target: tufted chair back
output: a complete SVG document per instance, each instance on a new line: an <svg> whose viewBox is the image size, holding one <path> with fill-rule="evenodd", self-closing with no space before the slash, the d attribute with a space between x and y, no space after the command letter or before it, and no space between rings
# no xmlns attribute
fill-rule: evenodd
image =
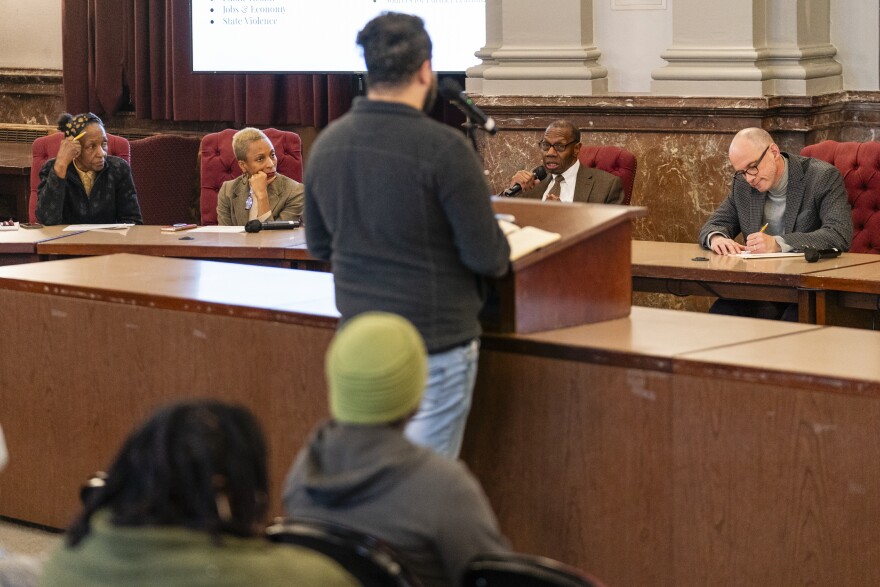
<svg viewBox="0 0 880 587"><path fill-rule="evenodd" d="M578 159L582 165L599 169L620 177L623 184L624 196L623 205L629 205L631 201L637 164L635 156L627 150L614 146L582 145L578 155Z"/></svg>
<svg viewBox="0 0 880 587"><path fill-rule="evenodd" d="M37 203L37 195L39 184L39 173L44 163L57 155L63 136L63 132L56 132L49 135L37 138L32 145L32 162L30 176L30 196L28 204L29 223L37 223L35 212ZM107 133L109 155L122 158L130 163L131 153L129 141L125 138Z"/></svg>
<svg viewBox="0 0 880 587"><path fill-rule="evenodd" d="M199 183L198 157L201 140L197 137L168 134L159 134L131 142L131 164L133 177L144 222L149 225L168 225L180 222L198 223L199 219L193 216L197 206Z"/></svg>
<svg viewBox="0 0 880 587"><path fill-rule="evenodd" d="M808 146L801 150L801 155L816 158L832 164L841 172L852 210L852 219L854 231L850 252L880 254L880 142L839 142L827 140L817 144Z"/></svg>
<svg viewBox="0 0 880 587"><path fill-rule="evenodd" d="M227 129L222 131L205 135L201 143L201 159L200 168L201 178L200 201L201 225L217 225L216 209L218 192L224 182L239 176L241 172L232 148L232 137L237 131L233 129ZM300 136L293 132L269 128L263 130L275 148L277 159L277 172L297 181L302 181L302 149Z"/></svg>

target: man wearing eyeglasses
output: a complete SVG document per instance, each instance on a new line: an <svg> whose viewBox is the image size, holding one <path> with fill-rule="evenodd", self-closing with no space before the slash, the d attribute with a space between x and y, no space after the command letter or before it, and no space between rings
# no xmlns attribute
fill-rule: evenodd
<svg viewBox="0 0 880 587"><path fill-rule="evenodd" d="M759 128L747 128L736 134L729 148L729 159L734 171L731 193L701 229L699 239L700 244L718 254L727 255L743 252L760 253L801 251L805 248L847 250L852 239L851 211L842 177L834 166L820 160L782 152L767 132ZM765 302L744 303L738 300L718 300L711 311L716 313L775 318L788 318L792 313L788 305ZM740 234L744 235L745 245L733 240Z"/></svg>
<svg viewBox="0 0 880 587"><path fill-rule="evenodd" d="M558 120L551 123L546 130L543 138L538 144L542 153L543 166L547 173L546 177L539 182L532 171L524 170L517 171L511 179L511 186L518 184L524 189L520 197L553 201L622 204L624 196L623 187L620 178L601 170L581 165L578 159L578 153L581 147L580 132L570 121Z"/></svg>

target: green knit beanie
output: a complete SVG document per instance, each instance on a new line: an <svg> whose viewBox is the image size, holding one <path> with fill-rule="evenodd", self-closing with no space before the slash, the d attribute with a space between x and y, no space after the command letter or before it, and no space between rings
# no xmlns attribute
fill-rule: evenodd
<svg viewBox="0 0 880 587"><path fill-rule="evenodd" d="M325 365L329 389L330 409L333 416L339 422L355 424L383 424L398 420L415 411L421 400L427 378L427 355L424 343L419 333L409 321L397 315L381 312L369 312L357 316L345 324L335 336L327 353Z"/></svg>

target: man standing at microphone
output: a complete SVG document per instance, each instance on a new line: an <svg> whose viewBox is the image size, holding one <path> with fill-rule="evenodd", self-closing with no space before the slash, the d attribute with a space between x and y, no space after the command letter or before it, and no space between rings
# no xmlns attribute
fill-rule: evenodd
<svg viewBox="0 0 880 587"><path fill-rule="evenodd" d="M511 178L511 187L518 185L523 189L518 197L556 201L592 203L621 204L624 198L623 186L620 178L601 170L581 165L578 159L581 143L580 130L567 120L557 120L550 124L538 145L541 151L543 164L547 176L537 177L535 171L520 170Z"/></svg>
<svg viewBox="0 0 880 587"><path fill-rule="evenodd" d="M436 96L436 79L431 66L431 42L420 17L387 12L369 22L356 38L362 47L367 68L367 97L355 99L351 111L323 131L313 147L305 177L307 241L311 255L332 262L337 304L343 322L366 311L385 311L404 316L416 326L425 341L429 355L429 382L418 412L406 427L407 438L454 459L459 453L476 375L480 328L478 316L486 295L486 277L502 277L509 268L509 247L494 218L488 195L490 190L475 153L461 133L424 115Z"/></svg>

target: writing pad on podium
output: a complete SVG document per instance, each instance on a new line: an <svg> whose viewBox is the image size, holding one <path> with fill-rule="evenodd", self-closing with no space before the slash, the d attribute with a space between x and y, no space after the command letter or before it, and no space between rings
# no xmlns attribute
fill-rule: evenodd
<svg viewBox="0 0 880 587"><path fill-rule="evenodd" d="M493 198L492 206L497 214L512 215L519 227L532 226L562 235L560 239L513 262L509 275L494 281L495 289L481 316L484 328L490 332L529 333L609 320L629 315L632 289L631 262L632 219L646 215L647 209L642 207L573 203L548 203L532 200Z"/></svg>

